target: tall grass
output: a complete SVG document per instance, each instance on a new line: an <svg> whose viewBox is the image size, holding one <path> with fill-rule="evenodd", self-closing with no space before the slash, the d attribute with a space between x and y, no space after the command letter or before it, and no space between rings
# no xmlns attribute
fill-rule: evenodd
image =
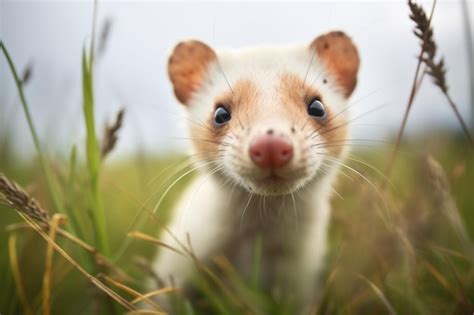
<svg viewBox="0 0 474 315"><path fill-rule="evenodd" d="M468 127L460 113L456 104L449 93L449 89L446 78L446 69L443 57L438 57L438 52L437 45L434 38L431 22L435 11L437 0L433 0L431 11L429 17L425 12L422 7L411 0L408 0L408 5L410 9L410 18L415 24L414 34L420 41L420 51L408 102L406 107L393 150L389 158L385 172L387 180L390 177L408 120L416 95L420 88L424 77L426 74L432 77L434 85L440 89L454 113L471 147L474 148L474 139ZM387 182L384 180L381 186L384 187ZM469 56L470 60L473 57Z"/></svg>
<svg viewBox="0 0 474 315"><path fill-rule="evenodd" d="M93 54L91 50L89 60L87 60L86 54L84 49L83 53L82 64L83 90L83 108L87 134L86 141L87 164L90 178L91 196L93 208L93 220L97 234L99 248L106 256L110 256L110 249L107 237L106 222L105 212L100 189L100 169L101 163L100 148L96 137L94 113L93 74Z"/></svg>
<svg viewBox="0 0 474 315"><path fill-rule="evenodd" d="M163 306L155 298L165 294L170 297L170 309L177 314L296 314L294 301L264 288L262 281L262 239L257 237L253 250L251 272L247 275L240 274L225 256L212 257L206 264L198 260L193 251L192 238L174 248L156 238L156 232L171 233L166 228L167 212L185 185L183 181L193 171L185 167L167 167L168 162L157 161L153 166L158 178L131 163L106 167L105 158L117 144L117 135L124 120L123 111L118 113L116 121L106 127L103 137L98 137L95 119L94 78L95 30L97 12L95 7L90 46L82 52L82 105L86 133L84 162L79 157L77 146L72 146L68 161L55 163L55 168L43 152L16 67L4 43L0 45L14 78L42 171L38 178L33 177L34 162L24 172L25 189L4 175L0 175L0 203L16 211L21 221L7 226L9 261L0 266L7 278L3 287L9 294L0 294L0 313L85 314L164 314ZM342 178L336 189L342 197L334 200L329 252L326 269L320 278L321 287L307 314L463 314L473 311L474 281L474 256L471 238L474 232L472 181L474 177L474 150L465 151L463 142L453 137L441 137L436 135L433 142L428 138L431 156L420 158L407 153L392 163L391 180L395 188L378 191L363 180L374 181L381 175L377 168L385 164L385 159L375 157L390 152L398 154L398 147L404 147L409 152L420 146L419 142L401 144L401 135L395 152L381 147L355 151L356 156L351 159L361 176ZM191 282L192 294L179 288L162 286L161 280L151 267L151 259L155 250L171 250L193 261L196 273ZM436 58L428 44L430 36L421 34L422 45L407 113L412 105L423 76L430 75L436 79L435 83L447 93L443 64ZM432 33L429 17L416 5L418 17L427 33ZM142 191L143 182L154 182L159 188L151 197ZM145 278L155 279L156 288L145 288ZM10 213L1 207L0 218ZM167 210L159 212L158 206L150 207L154 203ZM144 304L152 310L141 310ZM130 225L138 216L137 225ZM32 191L30 183L36 183Z"/></svg>
<svg viewBox="0 0 474 315"><path fill-rule="evenodd" d="M28 104L25 97L23 89L23 83L19 76L15 66L11 57L7 49L2 41L0 41L0 48L7 61L9 67L14 79L20 98L21 103L28 125L38 157L40 164L41 168L46 179L47 184L56 208L60 212L64 211L60 198L60 193L57 188L54 182L52 173L50 169L47 164L45 156L42 149Z"/></svg>

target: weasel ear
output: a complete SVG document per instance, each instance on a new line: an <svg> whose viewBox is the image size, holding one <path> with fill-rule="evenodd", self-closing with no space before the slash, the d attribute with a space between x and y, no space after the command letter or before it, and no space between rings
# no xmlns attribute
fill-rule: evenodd
<svg viewBox="0 0 474 315"><path fill-rule="evenodd" d="M333 31L318 37L311 43L310 47L315 50L319 57L326 65L328 71L334 75L337 81L343 90L345 96L349 97L355 88L357 81L357 74L359 67L360 61L357 49L350 38L344 32L338 31Z"/></svg>
<svg viewBox="0 0 474 315"><path fill-rule="evenodd" d="M177 98L181 103L186 104L190 100L192 93L199 89L205 78L209 63L217 59L215 52L207 45L199 41L193 40L188 40L190 41L181 42L175 47L168 61L168 74L173 85L175 94Z"/></svg>

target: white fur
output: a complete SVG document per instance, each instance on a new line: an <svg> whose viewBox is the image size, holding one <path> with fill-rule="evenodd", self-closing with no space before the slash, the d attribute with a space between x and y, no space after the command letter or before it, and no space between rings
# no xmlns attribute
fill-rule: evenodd
<svg viewBox="0 0 474 315"><path fill-rule="evenodd" d="M188 114L191 119L203 122L207 120L210 112L214 106L214 102L209 101L229 90L229 86L240 79L250 79L258 85L262 91L272 92L281 74L288 73L295 74L302 78L306 77L306 82L315 85L329 102L340 109L345 105L346 101L334 83L316 54L311 51L307 45L296 45L286 47L265 46L261 47L251 47L238 50L225 50L217 52L219 62L213 62L209 67L207 80L189 103L189 109ZM328 84L322 84L324 79L328 79ZM311 61L311 66L308 70Z"/></svg>
<svg viewBox="0 0 474 315"><path fill-rule="evenodd" d="M308 141L303 134L292 136L295 144L295 164L302 163L299 155L308 154L310 158L305 168L304 179L295 183L293 188L294 198L288 192L282 196L259 194L253 196L246 188L252 181L244 172L255 173L246 154L249 139L270 126L279 131L286 132L294 122L285 113L285 104L280 104L275 92L279 78L284 73L294 74L314 85L321 93L329 106L336 112L343 110L346 102L332 78L325 70L317 55L313 55L307 44L288 47L265 47L249 48L237 51L221 51L217 53L219 61L210 64L207 78L202 87L195 93L187 106L189 118L198 123L206 124L214 109L216 98L229 90L229 86L241 79L249 79L257 85L264 98L258 109L267 113L262 121L255 124L247 137L243 133L238 142L227 137L225 141L232 141L242 158L242 162L247 168L239 168L231 155L226 152L226 156L214 166L224 168L215 175L209 176L210 168L195 180L183 195L173 215L169 229L185 245L188 232L197 259L204 260L219 252L233 250L228 248L235 238L254 239L261 233L268 238L268 247L277 246L279 242L291 241L297 250L295 255L278 256L268 264L270 278L280 279L285 285L286 294L293 294L308 303L315 290L318 272L322 266L326 245L327 227L330 215L329 201L337 167L333 165L321 172L322 159L309 145L321 140L320 136ZM179 286L195 271L192 260L165 249L160 252L153 269L165 280L171 275ZM162 240L169 245L180 248L174 238L167 233L163 233ZM237 248L242 251L241 257L246 257L244 253L252 243ZM237 267L245 269L237 258ZM283 214L280 219L276 218L280 210ZM297 122L299 128L304 122ZM321 147L322 153L328 153ZM222 145L222 149L230 150Z"/></svg>

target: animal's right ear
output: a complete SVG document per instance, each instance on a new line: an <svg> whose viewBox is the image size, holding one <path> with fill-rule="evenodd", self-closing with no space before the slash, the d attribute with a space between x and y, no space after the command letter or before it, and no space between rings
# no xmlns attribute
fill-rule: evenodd
<svg viewBox="0 0 474 315"><path fill-rule="evenodd" d="M344 32L338 31L334 31L317 37L311 44L311 48L316 50L319 56L325 63L327 68L336 78L345 96L349 97L355 88L357 81L357 75L360 63L359 55L356 47L350 38Z"/></svg>
<svg viewBox="0 0 474 315"><path fill-rule="evenodd" d="M186 105L189 101L193 93L200 88L205 78L210 63L217 59L215 52L208 46L200 41L190 40L191 41L180 42L174 49L168 61L168 73L174 88L175 95L180 102Z"/></svg>

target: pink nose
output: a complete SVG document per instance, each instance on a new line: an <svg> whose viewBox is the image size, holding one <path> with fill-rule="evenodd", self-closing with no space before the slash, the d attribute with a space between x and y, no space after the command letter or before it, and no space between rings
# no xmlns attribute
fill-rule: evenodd
<svg viewBox="0 0 474 315"><path fill-rule="evenodd" d="M275 169L282 167L292 159L293 155L293 146L289 139L283 136L274 134L272 130L269 130L266 134L258 136L250 143L249 154L252 160L258 167L266 169L271 168Z"/></svg>

